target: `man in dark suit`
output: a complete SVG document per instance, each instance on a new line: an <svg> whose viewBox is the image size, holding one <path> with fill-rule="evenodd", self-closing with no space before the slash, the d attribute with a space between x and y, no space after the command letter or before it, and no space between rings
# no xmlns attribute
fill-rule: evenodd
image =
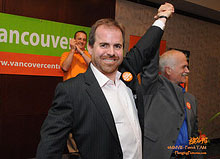
<svg viewBox="0 0 220 159"><path fill-rule="evenodd" d="M61 157L69 133L72 133L78 147L80 155L82 159L142 159L142 139L141 128L143 128L143 106L142 93L136 76L149 61L158 48L163 33L162 29L167 19L174 12L173 5L166 3L159 8L155 23L150 28L133 49L132 48L123 60L124 31L122 26L114 20L110 19L102 19L97 21L92 27L90 32L88 49L92 56L92 60L85 74L80 74L76 77L59 84L56 89L54 101L42 126L41 131L41 140L38 146L37 155L37 159L43 159L50 158L57 159Z"/></svg>
<svg viewBox="0 0 220 159"><path fill-rule="evenodd" d="M186 92L178 85L186 82L186 78L189 72L188 67L188 63L185 54L179 51L175 50L171 50L166 52L161 56L159 61L159 51L151 60L150 65L144 66L144 71L142 75L142 85L144 89L144 103L145 107L144 132L144 159L160 159L181 158L185 158L194 157L187 154L185 155L179 155L183 152L188 152L189 141L190 137L198 137L197 109L195 97L189 93ZM160 69L161 75L159 75L159 67Z"/></svg>

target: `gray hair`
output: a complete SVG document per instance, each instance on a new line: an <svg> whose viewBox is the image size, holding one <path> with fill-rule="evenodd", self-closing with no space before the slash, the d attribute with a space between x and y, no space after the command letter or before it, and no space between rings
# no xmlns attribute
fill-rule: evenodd
<svg viewBox="0 0 220 159"><path fill-rule="evenodd" d="M159 65L159 70L164 76L165 72L165 67L167 67L174 68L176 64L175 55L178 53L182 53L182 52L175 50L170 50L166 52L160 56Z"/></svg>

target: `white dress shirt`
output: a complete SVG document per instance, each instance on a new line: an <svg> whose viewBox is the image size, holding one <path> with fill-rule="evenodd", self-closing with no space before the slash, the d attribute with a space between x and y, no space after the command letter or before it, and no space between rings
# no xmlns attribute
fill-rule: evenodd
<svg viewBox="0 0 220 159"><path fill-rule="evenodd" d="M120 79L121 73L117 72L116 76L115 81L111 80L94 67L94 66L91 62L91 68L104 94L112 112L120 142L123 153L123 159L142 159L142 146L141 131L138 119L137 111L131 89L124 84Z"/></svg>

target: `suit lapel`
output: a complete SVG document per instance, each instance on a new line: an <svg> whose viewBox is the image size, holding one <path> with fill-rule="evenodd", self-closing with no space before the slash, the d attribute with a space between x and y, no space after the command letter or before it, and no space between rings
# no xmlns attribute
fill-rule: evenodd
<svg viewBox="0 0 220 159"><path fill-rule="evenodd" d="M130 88L132 91L133 96L135 103L135 105L138 111L138 115L139 121L142 131L143 131L144 127L144 111L143 102L143 98L139 83L138 82L137 76L132 71L129 73L131 73L133 77L131 81L125 81L121 75L120 79L124 82L126 86ZM120 68L120 71L122 74L123 75L124 72L127 72L127 70L123 68Z"/></svg>
<svg viewBox="0 0 220 159"><path fill-rule="evenodd" d="M182 88L178 86L176 86L175 89L177 96L181 106L181 109L185 112L186 109L187 120L187 124L188 134L189 138L191 135L191 128L192 130L190 122L191 114L191 104L192 104L189 100L189 98L187 98L187 92L183 93L185 94L183 96L182 89ZM185 111L184 109L185 106Z"/></svg>
<svg viewBox="0 0 220 159"><path fill-rule="evenodd" d="M182 90L178 85L174 84L171 82L176 93L177 98L179 103L179 107L180 105L179 109L181 112L185 112L184 109L184 98Z"/></svg>
<svg viewBox="0 0 220 159"><path fill-rule="evenodd" d="M140 94L138 87L139 89L137 77L134 72L130 71L132 70L126 62L126 60L124 60L121 66L123 65L125 67L120 67L119 70L121 73L122 74L120 78L125 84L128 87L132 90L133 96L133 97L135 100L136 106L138 110L138 106L137 99L139 95L139 92ZM125 81L122 77L123 73L128 72L127 70L130 70L129 74L130 72L132 75L132 80L130 81Z"/></svg>
<svg viewBox="0 0 220 159"><path fill-rule="evenodd" d="M115 124L113 116L108 103L97 81L90 67L88 67L88 69L86 73L85 74L85 81L87 85L88 86L86 90L88 94L93 102L97 110L103 118L103 119L108 126L111 132L117 141L118 143L119 141L119 140Z"/></svg>

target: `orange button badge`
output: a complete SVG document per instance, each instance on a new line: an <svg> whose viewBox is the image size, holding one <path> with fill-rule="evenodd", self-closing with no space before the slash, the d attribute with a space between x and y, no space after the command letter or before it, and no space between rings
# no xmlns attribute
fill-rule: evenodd
<svg viewBox="0 0 220 159"><path fill-rule="evenodd" d="M191 105L188 101L186 104L186 105L189 110L191 109Z"/></svg>
<svg viewBox="0 0 220 159"><path fill-rule="evenodd" d="M124 72L122 75L123 80L127 82L129 82L133 79L133 75L129 72Z"/></svg>

